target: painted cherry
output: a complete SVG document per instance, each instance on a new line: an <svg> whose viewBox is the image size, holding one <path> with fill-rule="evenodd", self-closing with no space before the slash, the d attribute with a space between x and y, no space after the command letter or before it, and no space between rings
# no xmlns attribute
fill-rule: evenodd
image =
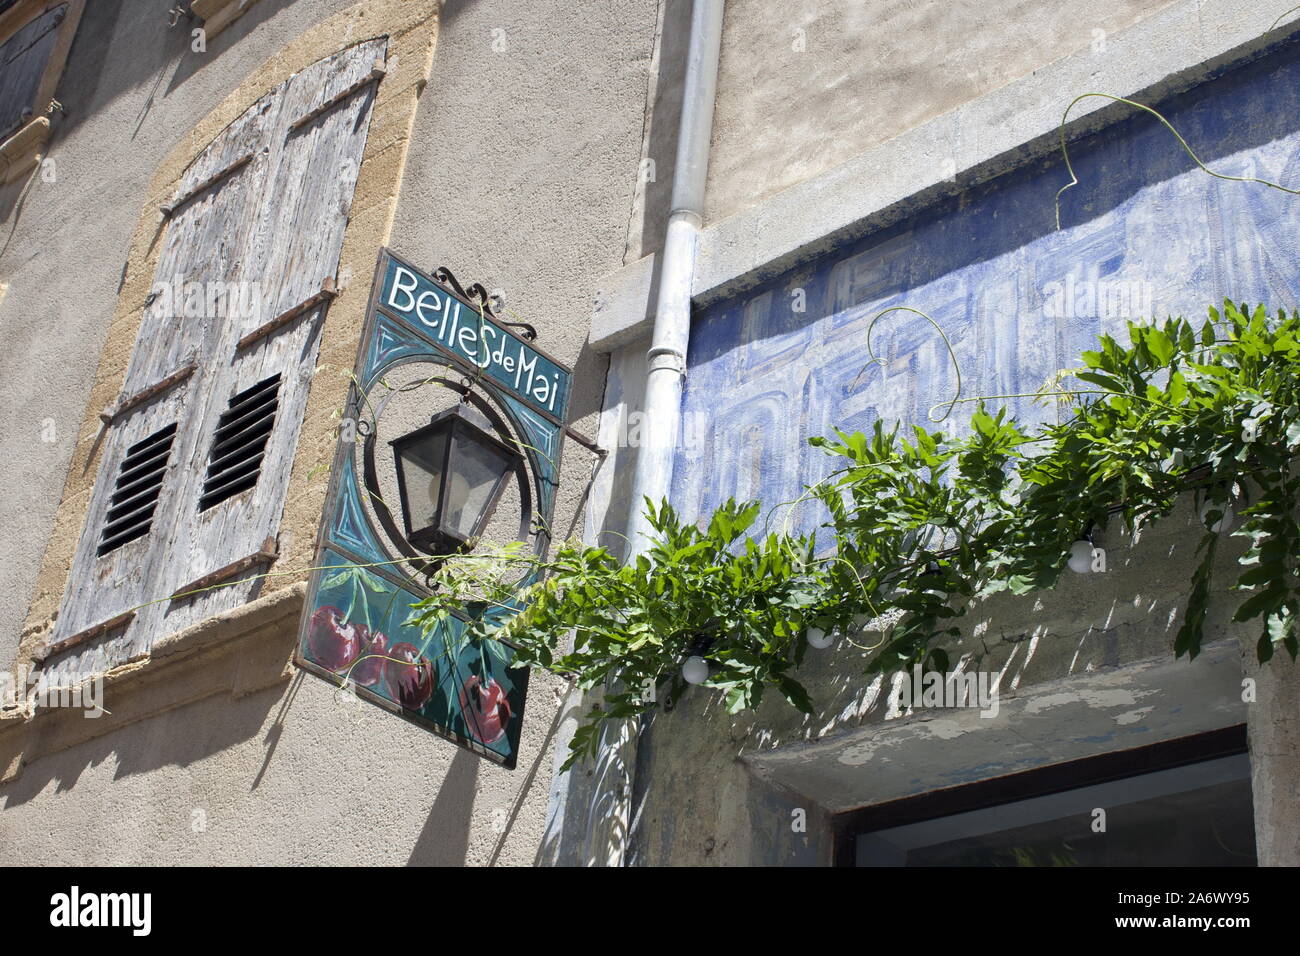
<svg viewBox="0 0 1300 956"><path fill-rule="evenodd" d="M386 681L390 696L393 700L410 709L418 709L424 706L432 695L434 684L433 667L428 658L422 656L414 645L404 642L396 645L389 651L385 669Z"/></svg>
<svg viewBox="0 0 1300 956"><path fill-rule="evenodd" d="M382 632L376 631L370 635L368 644L364 648L357 662L350 672L351 677L359 686L374 686L386 677L389 652L388 647L388 639Z"/></svg>
<svg viewBox="0 0 1300 956"><path fill-rule="evenodd" d="M333 671L339 671L349 666L358 656L362 642L357 627L345 620L341 611L337 607L328 605L317 608L311 619L308 637L308 649L312 658L323 667Z"/></svg>
<svg viewBox="0 0 1300 956"><path fill-rule="evenodd" d="M478 675L471 675L459 690L458 697L461 710L470 733L482 743L491 744L500 739L504 734L512 715L506 693L496 680L491 677L485 685Z"/></svg>

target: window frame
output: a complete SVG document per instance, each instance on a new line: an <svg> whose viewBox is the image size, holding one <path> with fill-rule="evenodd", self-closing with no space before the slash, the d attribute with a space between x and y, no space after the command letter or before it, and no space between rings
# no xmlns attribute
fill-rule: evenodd
<svg viewBox="0 0 1300 956"><path fill-rule="evenodd" d="M330 180L338 190L346 188L347 203L321 248L334 250L328 261L307 260L312 294L273 320L250 328L260 317L207 317L186 335L158 332L181 327L146 302L116 400L101 413L101 437L116 431L113 441L105 441L58 615L38 660L60 657L57 667L75 663L103 670L148 652L154 640L229 609L256 597L259 575L244 585L234 579L251 571L259 571L279 557L275 534L287 496L289 468L298 447L310 380L325 315L336 292L335 281L382 79L389 38L383 35L351 43L317 59L267 91L192 157L163 210L167 236L195 196L216 202L218 193L246 171L253 175L232 206L247 220L248 231L235 233L238 248L280 233L305 211L294 206L286 223L284 200L266 200L294 153L290 142L313 142L321 128L335 129L335 147L353 139L353 153L339 152L349 171ZM122 417L166 404L188 391L194 404L183 413L169 474L169 512L157 515L151 533L97 557L90 546L102 526L112 467L131 437ZM284 421L277 413L272 440L281 467L262 472L253 487L197 512L212 435L229 390L244 374L257 374L265 361L284 363L286 354L295 358L278 390ZM143 612L90 624L90 620L121 611L122 601L100 599L104 614L91 614L77 592L105 579L134 606L131 591L140 576L146 577ZM272 299L301 295L305 271L274 271L277 254L268 263ZM147 266L156 288L166 261L169 238ZM230 539L205 535L243 517L245 524ZM213 594L193 598L191 592L220 583L226 600L209 601ZM64 653L111 632L110 640L62 659ZM223 553L254 531L259 532L238 555ZM198 249L178 246L178 268ZM365 124L346 121L350 111L365 115ZM314 68L324 71L325 83L312 85ZM332 194L317 187L312 203ZM267 113L279 117L274 124L261 122ZM153 381L182 361L179 371ZM283 137L284 144L273 148L270 137ZM312 141L299 131L311 128ZM216 551L203 546L216 540ZM322 280L312 268L327 272ZM280 158L266 166L268 155Z"/></svg>
<svg viewBox="0 0 1300 956"><path fill-rule="evenodd" d="M29 24L57 7L66 6L67 10L45 64L34 98L26 107L31 110L31 118L0 140L0 188L31 172L32 165L39 160L52 133L50 104L55 101L55 95L87 0L20 0L0 14L0 46Z"/></svg>

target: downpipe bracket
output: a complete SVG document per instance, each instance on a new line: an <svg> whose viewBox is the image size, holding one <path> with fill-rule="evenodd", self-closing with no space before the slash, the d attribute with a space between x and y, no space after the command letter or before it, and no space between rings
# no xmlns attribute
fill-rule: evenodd
<svg viewBox="0 0 1300 956"><path fill-rule="evenodd" d="M662 371L671 371L684 378L686 371L686 362L685 357L680 351L670 348L651 348L647 353L647 366L650 374Z"/></svg>

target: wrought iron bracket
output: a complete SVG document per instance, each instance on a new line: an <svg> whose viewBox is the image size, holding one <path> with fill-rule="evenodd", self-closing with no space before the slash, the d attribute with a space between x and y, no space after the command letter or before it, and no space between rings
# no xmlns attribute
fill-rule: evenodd
<svg viewBox="0 0 1300 956"><path fill-rule="evenodd" d="M481 283L474 283L467 288L463 287L450 270L445 267L440 267L432 273L435 280L449 287L463 299L472 303L475 298L479 301L474 308L481 309L485 316L489 316L498 324L506 327L520 329L523 336L531 341L536 341L538 337L537 329L527 322L511 322L503 320L495 311L492 304L492 297Z"/></svg>

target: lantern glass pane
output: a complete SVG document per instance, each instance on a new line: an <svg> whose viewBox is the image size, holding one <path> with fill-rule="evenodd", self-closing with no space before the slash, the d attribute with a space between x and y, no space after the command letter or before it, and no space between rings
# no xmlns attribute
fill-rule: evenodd
<svg viewBox="0 0 1300 956"><path fill-rule="evenodd" d="M498 483L504 479L511 466L508 454L502 448L475 440L462 429L457 429L457 443L452 455L449 493L447 499L447 512L443 517L443 528L463 539L473 538L480 529L476 526L484 516Z"/></svg>
<svg viewBox="0 0 1300 956"><path fill-rule="evenodd" d="M446 430L440 430L422 440L410 443L400 450L409 513L409 533L417 532L437 524L446 445L448 437Z"/></svg>

